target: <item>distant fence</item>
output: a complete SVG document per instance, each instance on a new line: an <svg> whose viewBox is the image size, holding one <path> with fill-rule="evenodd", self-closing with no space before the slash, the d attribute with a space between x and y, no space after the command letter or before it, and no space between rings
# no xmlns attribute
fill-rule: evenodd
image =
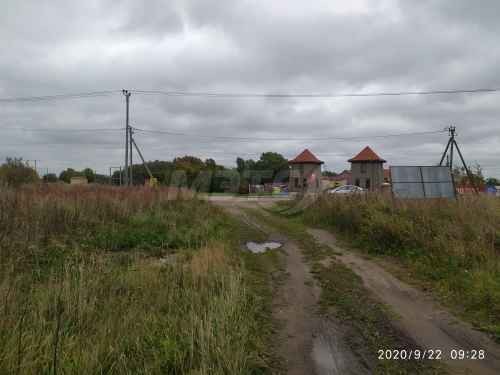
<svg viewBox="0 0 500 375"><path fill-rule="evenodd" d="M453 180L449 168L445 166L391 166L390 171L392 183L392 191L394 196L398 198L455 198L455 189Z"/></svg>

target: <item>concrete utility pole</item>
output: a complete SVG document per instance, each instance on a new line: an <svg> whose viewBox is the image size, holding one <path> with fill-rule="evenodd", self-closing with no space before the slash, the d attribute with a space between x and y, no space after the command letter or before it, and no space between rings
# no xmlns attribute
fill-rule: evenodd
<svg viewBox="0 0 500 375"><path fill-rule="evenodd" d="M129 143L130 149L129 153L130 157L130 169L129 182L130 186L133 186L133 151L132 147L133 137L132 139L133 131L132 129L129 125Z"/></svg>
<svg viewBox="0 0 500 375"><path fill-rule="evenodd" d="M126 99L126 122L125 133L126 137L125 142L125 157L124 180L124 185L127 186L129 185L129 148L131 147L129 139L129 133L130 129L129 120L129 103L130 95L131 95L129 91L124 89L122 92L124 95Z"/></svg>
<svg viewBox="0 0 500 375"><path fill-rule="evenodd" d="M455 132L456 130L455 126L451 126L449 127L450 143L450 170L453 174L453 158L455 141ZM467 168L467 166L464 167Z"/></svg>
<svg viewBox="0 0 500 375"><path fill-rule="evenodd" d="M450 138L449 139L444 152L441 159L439 164L441 167L446 156L447 160L449 167L451 174L453 174L453 155L455 147L462 163L464 169L475 192L477 193L479 192L474 180L472 173L470 171L458 145L455 139L456 133L456 127L451 125L448 129ZM449 160L447 153L449 149Z"/></svg>

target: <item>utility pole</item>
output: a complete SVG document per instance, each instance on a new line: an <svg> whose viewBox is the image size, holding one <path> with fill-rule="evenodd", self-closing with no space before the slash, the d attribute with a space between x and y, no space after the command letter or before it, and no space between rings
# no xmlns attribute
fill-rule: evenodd
<svg viewBox="0 0 500 375"><path fill-rule="evenodd" d="M124 89L122 92L125 97L126 101L126 115L125 138L125 157L124 180L124 185L127 186L129 185L129 167L128 169L129 161L129 150L130 146L129 135L130 128L129 121L129 103L130 95L131 95L129 91Z"/></svg>
<svg viewBox="0 0 500 375"><path fill-rule="evenodd" d="M473 176L468 167L465 161L458 145L455 139L456 133L456 127L451 125L448 129L450 138L449 139L444 152L441 158L439 165L441 166L446 156L447 160L447 163L449 167L451 173L453 174L453 155L455 147L461 160L463 167L466 172L468 178L475 192L478 193L478 189L473 178ZM449 149L449 160L447 153Z"/></svg>
<svg viewBox="0 0 500 375"><path fill-rule="evenodd" d="M133 132L132 127L129 126L129 143L130 149L129 153L130 157L130 169L129 182L130 186L133 186L133 151L132 147L133 137L132 139Z"/></svg>
<svg viewBox="0 0 500 375"><path fill-rule="evenodd" d="M456 129L455 126L451 126L449 127L450 143L450 171L453 172L453 156L455 141L455 133Z"/></svg>

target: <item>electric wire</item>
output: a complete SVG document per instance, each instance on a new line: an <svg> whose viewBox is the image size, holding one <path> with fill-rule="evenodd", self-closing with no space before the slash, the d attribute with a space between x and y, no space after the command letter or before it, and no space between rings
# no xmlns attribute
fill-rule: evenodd
<svg viewBox="0 0 500 375"><path fill-rule="evenodd" d="M4 98L0 98L0 103L30 102L50 101L55 100L74 99L99 97L112 95L120 92L120 90L109 90L105 91L98 91L78 93L67 94L44 95L40 96L18 97Z"/></svg>
<svg viewBox="0 0 500 375"><path fill-rule="evenodd" d="M69 128L71 129L65 128L35 128L13 127L2 127L1 130L14 131L20 131L43 132L99 132L108 132L121 131L125 130L125 127L119 128Z"/></svg>
<svg viewBox="0 0 500 375"><path fill-rule="evenodd" d="M162 95L166 96L199 97L226 98L336 98L359 97L403 96L430 95L470 94L483 93L493 93L500 92L500 88L474 88L472 89L447 89L427 90L405 91L383 92L349 93L281 93L277 92L273 93L246 93L232 92L178 91L150 90L129 90L130 92L145 95Z"/></svg>
<svg viewBox="0 0 500 375"><path fill-rule="evenodd" d="M385 138L405 136L414 136L434 134L445 133L447 130L429 131L423 132L403 133L393 134L377 135L346 137L334 137L330 136L322 137L244 137L222 136L214 136L198 134L191 134L180 132L175 132L163 130L156 130L132 127L133 130L138 132L158 134L164 134L174 136L178 136L198 138L227 141L330 141L334 140L338 141L370 139L377 138Z"/></svg>
<svg viewBox="0 0 500 375"><path fill-rule="evenodd" d="M129 92L142 95L159 95L181 97L199 97L222 98L343 98L397 96L438 95L469 94L488 93L493 93L500 92L500 88L473 88L471 89L441 89L431 90L397 91L389 92L383 91L379 92L353 93L290 93L268 92L261 93L239 92L219 92L197 91L177 91L155 90L138 90L140 89L129 90ZM123 90L106 90L102 91L97 91L67 94L44 95L38 96L14 97L0 98L0 103L33 102L100 97L121 93Z"/></svg>

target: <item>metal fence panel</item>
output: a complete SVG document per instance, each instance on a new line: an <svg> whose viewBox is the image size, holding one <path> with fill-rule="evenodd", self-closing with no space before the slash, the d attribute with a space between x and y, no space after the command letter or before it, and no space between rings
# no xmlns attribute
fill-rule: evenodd
<svg viewBox="0 0 500 375"><path fill-rule="evenodd" d="M421 169L422 175L424 182L452 183L451 173L450 172L449 167L443 166L433 166L429 167L418 167Z"/></svg>
<svg viewBox="0 0 500 375"><path fill-rule="evenodd" d="M419 172L419 167L407 166L409 167L402 167L399 166L395 167L390 167L391 173L391 181L399 183L409 183L414 182L421 181L420 170Z"/></svg>
<svg viewBox="0 0 500 375"><path fill-rule="evenodd" d="M395 197L402 198L455 198L455 191L453 181L449 168L445 166L394 166L390 168L391 170L392 190Z"/></svg>

